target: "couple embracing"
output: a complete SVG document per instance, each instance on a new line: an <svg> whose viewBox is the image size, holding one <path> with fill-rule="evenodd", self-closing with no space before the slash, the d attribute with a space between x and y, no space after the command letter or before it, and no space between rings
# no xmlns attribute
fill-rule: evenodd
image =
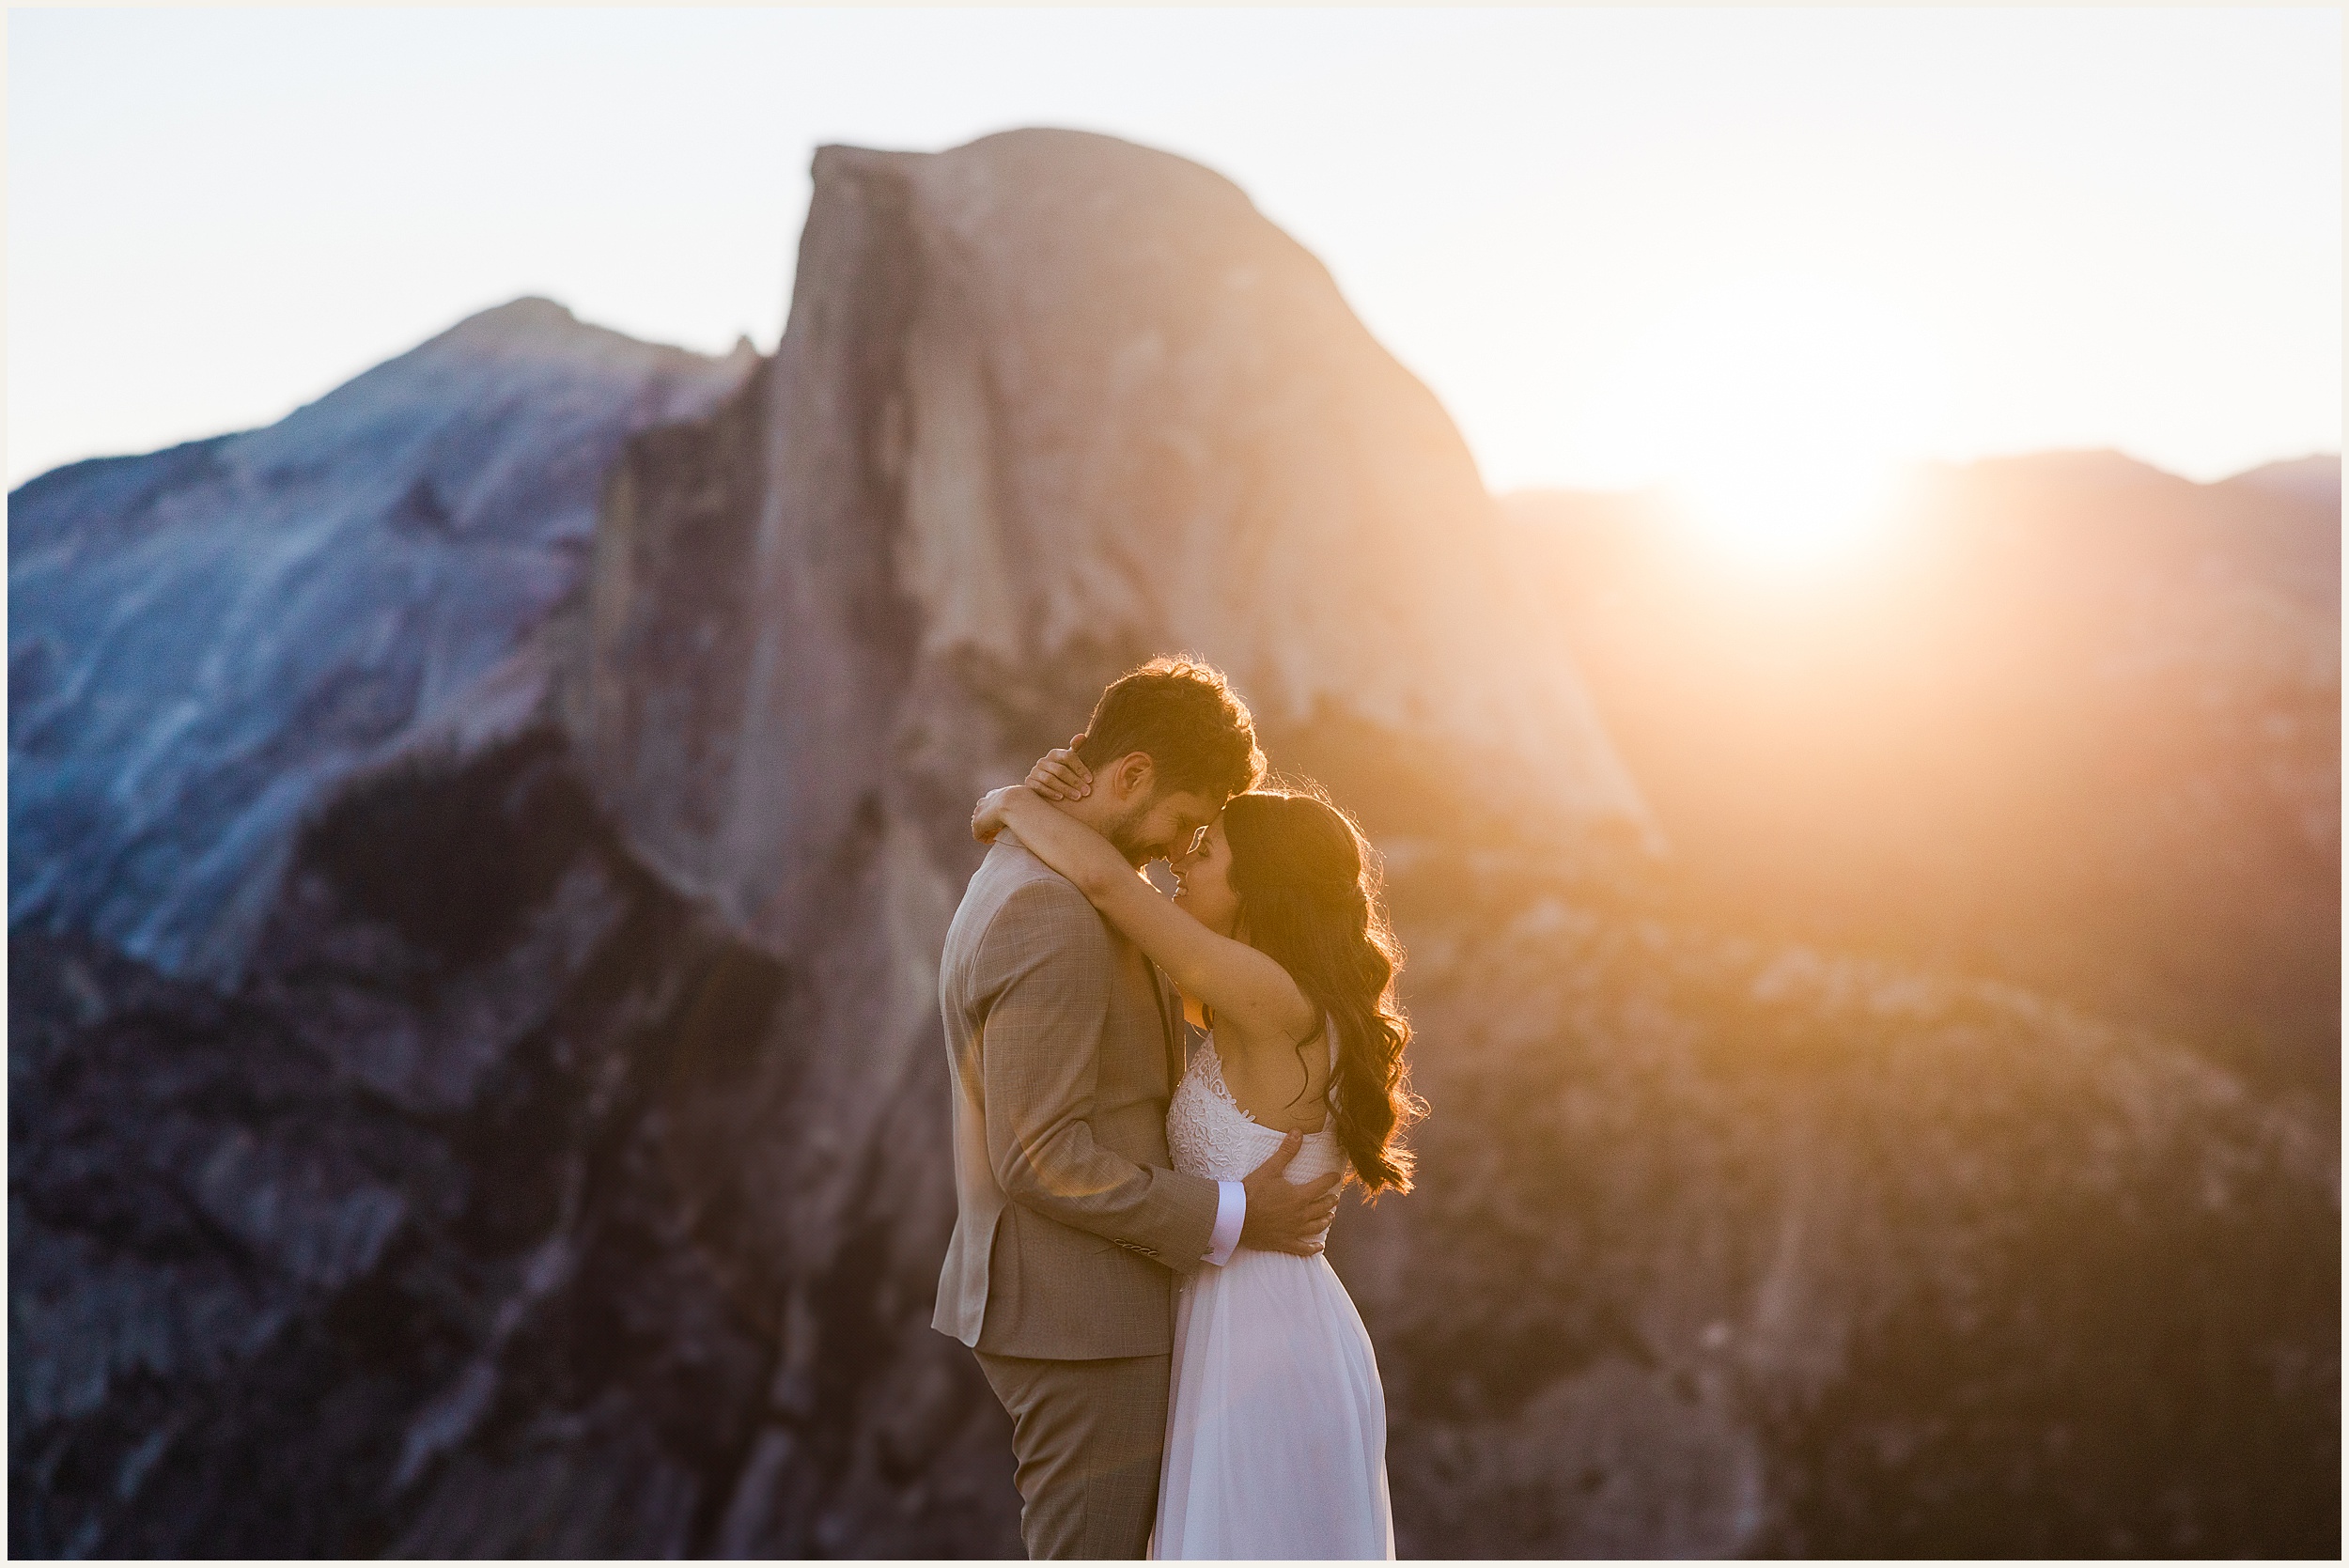
<svg viewBox="0 0 2349 1568"><path fill-rule="evenodd" d="M941 1276L934 1327L970 1345L1012 1420L1024 1544L1031 1558L1392 1558L1383 1396L1367 1332L1322 1250L1342 1181L1408 1191L1410 1163L1398 1134L1415 1111L1401 1060L1410 1034L1392 995L1396 958L1359 831L1316 795L1258 790L1265 768L1247 708L1211 667L1159 659L1112 684L1072 750L1050 753L1021 784L982 798L972 829L990 847L949 929L940 979L954 1088L957 1217ZM1138 874L1155 858L1172 862L1179 892L1169 901ZM1184 1019L1205 1032L1186 1063Z"/></svg>

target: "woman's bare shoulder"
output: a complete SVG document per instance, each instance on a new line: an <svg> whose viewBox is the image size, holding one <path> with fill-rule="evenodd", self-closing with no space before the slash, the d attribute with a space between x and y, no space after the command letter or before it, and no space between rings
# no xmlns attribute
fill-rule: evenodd
<svg viewBox="0 0 2349 1568"><path fill-rule="evenodd" d="M1235 1021L1220 1020L1214 1035L1227 1087L1241 1109L1261 1124L1280 1131L1317 1132L1324 1124L1330 1063L1319 1026L1294 1032L1238 1026Z"/></svg>

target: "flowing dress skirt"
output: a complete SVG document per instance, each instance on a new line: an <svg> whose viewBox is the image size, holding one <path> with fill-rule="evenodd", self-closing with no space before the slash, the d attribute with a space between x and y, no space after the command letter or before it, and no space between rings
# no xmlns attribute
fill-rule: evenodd
<svg viewBox="0 0 2349 1568"><path fill-rule="evenodd" d="M1178 1300L1168 1430L1151 1556L1156 1559L1393 1559L1394 1543L1384 1461L1386 1411L1372 1344L1356 1309L1326 1258L1243 1249L1224 1267L1203 1266L1183 1286Z"/></svg>

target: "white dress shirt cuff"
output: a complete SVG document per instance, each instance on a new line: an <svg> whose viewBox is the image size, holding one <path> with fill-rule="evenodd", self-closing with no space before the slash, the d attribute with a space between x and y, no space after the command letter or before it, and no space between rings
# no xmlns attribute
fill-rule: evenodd
<svg viewBox="0 0 2349 1568"><path fill-rule="evenodd" d="M1237 1245L1245 1221L1245 1188L1240 1181L1225 1180L1219 1182L1218 1211L1208 1251L1203 1255L1203 1262L1221 1266L1227 1263Z"/></svg>

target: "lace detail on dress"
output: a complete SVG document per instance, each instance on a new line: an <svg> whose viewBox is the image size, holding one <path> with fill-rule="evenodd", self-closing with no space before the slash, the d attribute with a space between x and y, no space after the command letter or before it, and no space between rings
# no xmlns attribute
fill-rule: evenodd
<svg viewBox="0 0 2349 1568"><path fill-rule="evenodd" d="M1211 1032L1198 1049L1170 1102L1167 1127L1169 1146L1177 1170L1216 1180L1241 1180L1278 1150L1285 1135L1257 1122L1240 1107L1225 1082ZM1297 1184L1344 1169L1344 1156L1330 1119L1320 1130L1307 1135L1299 1151L1283 1174Z"/></svg>

